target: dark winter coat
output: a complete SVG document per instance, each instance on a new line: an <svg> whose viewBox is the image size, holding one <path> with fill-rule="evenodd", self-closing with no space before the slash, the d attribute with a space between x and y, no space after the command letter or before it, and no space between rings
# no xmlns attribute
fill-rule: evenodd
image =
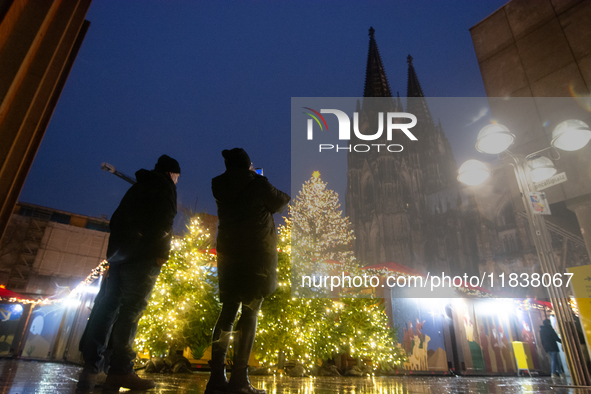
<svg viewBox="0 0 591 394"><path fill-rule="evenodd" d="M177 197L176 186L167 174L158 171L142 169L136 172L137 183L128 190L112 217L110 223L110 235L107 253L107 259L111 264L157 258L168 259L172 235L173 222L177 212Z"/></svg>
<svg viewBox="0 0 591 394"><path fill-rule="evenodd" d="M277 234L272 214L282 212L290 200L290 196L278 190L270 184L266 178L246 169L228 169L225 173L212 180L212 189L218 208L217 262L220 291L220 301L225 302L248 302L271 294L277 286Z"/></svg>
<svg viewBox="0 0 591 394"><path fill-rule="evenodd" d="M558 352L559 350L557 342L561 342L561 340L551 325L541 325L540 328L540 335L542 346L546 352Z"/></svg>

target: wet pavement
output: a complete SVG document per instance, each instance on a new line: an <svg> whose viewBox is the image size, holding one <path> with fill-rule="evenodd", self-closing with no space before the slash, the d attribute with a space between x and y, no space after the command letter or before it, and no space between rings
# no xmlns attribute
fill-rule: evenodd
<svg viewBox="0 0 591 394"><path fill-rule="evenodd" d="M366 394L398 394L489 393L502 394L525 393L591 393L591 389L559 387L566 382L554 381L548 377L529 378L525 377L425 377L416 376L359 378L339 377L295 378L283 376L252 376L251 380L254 387L266 389L269 394ZM74 393L80 367L57 363L4 359L0 359L0 394L52 393ZM140 371L138 375L156 380L157 386L146 393L164 393L203 394L210 373L198 372L191 374L147 374ZM101 393L100 388L91 393Z"/></svg>

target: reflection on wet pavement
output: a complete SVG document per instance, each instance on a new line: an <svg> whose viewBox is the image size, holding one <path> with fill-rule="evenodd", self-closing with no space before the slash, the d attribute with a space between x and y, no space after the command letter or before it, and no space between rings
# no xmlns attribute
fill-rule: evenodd
<svg viewBox="0 0 591 394"><path fill-rule="evenodd" d="M254 387L266 389L269 394L405 394L482 393L506 394L519 393L591 393L591 389L572 389L553 386L553 384L565 384L547 377L533 378L501 377L384 377L362 378L338 377L294 378L285 376L252 376L251 380ZM76 366L56 363L0 359L0 394L52 393L74 393L80 367ZM139 375L157 381L157 387L148 393L203 393L210 374L201 372L190 374L145 374L140 371ZM92 392L100 394L101 390L97 389Z"/></svg>

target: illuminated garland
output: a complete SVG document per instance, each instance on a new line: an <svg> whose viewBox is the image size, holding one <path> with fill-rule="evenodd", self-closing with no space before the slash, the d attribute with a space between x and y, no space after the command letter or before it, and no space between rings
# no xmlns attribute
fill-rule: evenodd
<svg viewBox="0 0 591 394"><path fill-rule="evenodd" d="M66 297L57 299L51 298L43 298L31 300L32 299L24 299L16 297L12 297L8 298L4 297L0 297L0 301L3 302L38 305L47 305L65 302L73 299L77 297L82 293L84 289L91 285L108 270L109 263L104 259L98 266L91 270L91 273L70 292ZM5 288L4 285L0 285L0 287Z"/></svg>
<svg viewBox="0 0 591 394"><path fill-rule="evenodd" d="M580 317L579 310L576 301L574 297L570 297L568 302L570 307L573 311L577 317Z"/></svg>
<svg viewBox="0 0 591 394"><path fill-rule="evenodd" d="M109 264L107 260L103 260L98 266L91 270L91 272L84 281L82 281L80 285L85 285L87 286L92 284L93 283L108 270Z"/></svg>

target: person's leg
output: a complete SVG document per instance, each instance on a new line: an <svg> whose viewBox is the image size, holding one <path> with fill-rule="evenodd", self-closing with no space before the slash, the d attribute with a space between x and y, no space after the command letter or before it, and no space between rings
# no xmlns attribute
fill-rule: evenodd
<svg viewBox="0 0 591 394"><path fill-rule="evenodd" d="M119 314L113 327L111 336L113 348L111 358L109 372L107 379L107 384L110 388L122 387L139 390L154 387L154 382L138 378L133 371L133 364L136 354L133 350L133 344L137 330L138 323L146 308L152 291L160 272L160 268L155 261L148 260L138 264L125 263L121 267L121 287L122 293Z"/></svg>
<svg viewBox="0 0 591 394"><path fill-rule="evenodd" d="M245 394L266 394L265 390L258 390L251 386L248 377L248 363L256 334L257 316L263 301L262 297L247 304L242 303L242 311L234 336L235 351L231 377L228 387L228 393Z"/></svg>
<svg viewBox="0 0 591 394"><path fill-rule="evenodd" d="M84 361L84 368L87 373L99 373L104 369L103 362L103 357L111 329L117 317L121 300L121 291L120 286L121 282L119 266L116 266L109 269L107 277L103 279L100 290L95 299L93 307L79 345L79 349L82 353Z"/></svg>
<svg viewBox="0 0 591 394"><path fill-rule="evenodd" d="M562 359L560 355L560 351L558 351L557 354L557 361L558 365L557 370L560 375L564 375L565 374L562 362Z"/></svg>
<svg viewBox="0 0 591 394"><path fill-rule="evenodd" d="M133 371L133 361L136 355L133 349L133 344L137 330L137 325L145 310L148 304L151 293L160 272L160 268L155 261L145 261L145 266L137 264L126 264L122 265L121 274L121 287L122 293L119 314L112 330L112 340L113 352L111 358L110 373L119 374L126 374Z"/></svg>
<svg viewBox="0 0 591 394"><path fill-rule="evenodd" d="M558 352L549 352L551 357L551 374L553 375L557 374L558 370Z"/></svg>
<svg viewBox="0 0 591 394"><path fill-rule="evenodd" d="M107 343L113 324L117 317L121 295L120 288L120 280L118 267L112 267L102 280L100 291L94 301L93 307L79 345L79 349L82 353L84 361L84 367L78 378L77 389L78 391L92 390L95 386L104 384L105 375L102 373L105 369L105 350Z"/></svg>
<svg viewBox="0 0 591 394"><path fill-rule="evenodd" d="M212 355L210 363L211 371L211 375L206 387L205 394L216 394L220 392L224 392L228 384L225 373L225 364L226 356L230 341L233 326L240 304L239 302L225 302L223 306L213 331L212 340Z"/></svg>

